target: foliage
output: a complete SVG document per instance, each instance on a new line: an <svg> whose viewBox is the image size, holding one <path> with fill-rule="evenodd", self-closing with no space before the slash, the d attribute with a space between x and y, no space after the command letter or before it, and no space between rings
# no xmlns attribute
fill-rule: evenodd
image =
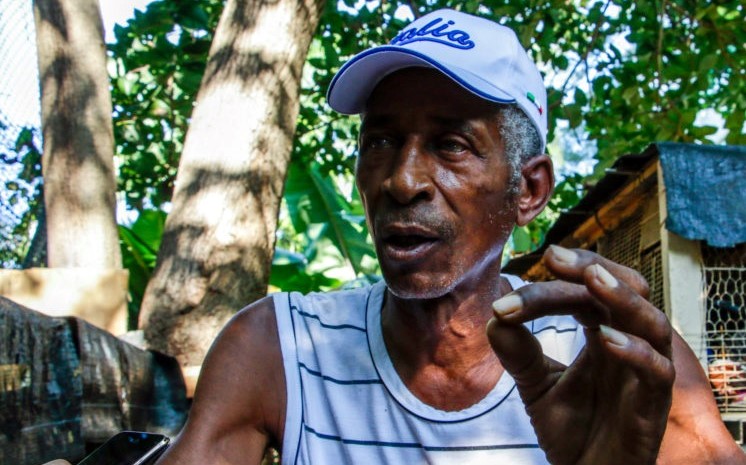
<svg viewBox="0 0 746 465"><path fill-rule="evenodd" d="M350 176L328 174L324 175L320 172L318 163L312 163L309 169L301 169L300 164L290 165L284 199L286 216L281 222L270 284L280 289L297 290L303 292L340 287L347 282L359 278L375 282L378 271L374 248L366 229L362 204L354 190L348 197L343 195L339 186L339 180L350 183Z"/></svg>
<svg viewBox="0 0 746 465"><path fill-rule="evenodd" d="M583 122L590 138L597 144L598 172L607 167L621 154L639 151L652 141L674 141L706 144L717 129L714 125L699 125L695 123L700 111L708 108L721 115L729 132L725 141L730 144L745 144L744 119L746 108L746 30L744 26L744 4L739 1L699 2L642 0L644 1L597 4L589 10L589 19L596 22L594 35L575 66L576 75L583 73L574 86L566 86L564 98L571 98L571 103L561 106L557 116L569 120L571 128L578 128ZM620 49L624 38L628 49Z"/></svg>
<svg viewBox="0 0 746 465"><path fill-rule="evenodd" d="M138 210L154 207L158 208L170 201L179 159L195 98L200 84L213 34L224 3L217 0L157 1L149 4L145 12L137 11L126 27L115 26L116 43L109 44L111 87L114 113L113 117L117 156L119 161L119 190L124 193L128 207Z"/></svg>
<svg viewBox="0 0 746 465"><path fill-rule="evenodd" d="M136 329L137 318L144 294L149 280L155 267L158 250L160 245L165 223L166 215L162 210L142 210L137 219L131 226L119 225L119 232L124 268L129 271L129 283L128 320L130 329Z"/></svg>
<svg viewBox="0 0 746 465"><path fill-rule="evenodd" d="M4 148L0 154L0 159L9 169L17 172L17 177L3 180L4 187L0 204L0 234L2 238L0 242L0 266L10 268L19 266L23 261L29 246L34 230L37 216L43 208L41 173L41 152L37 146L39 136L37 131L31 128L22 128L17 136L13 147Z"/></svg>

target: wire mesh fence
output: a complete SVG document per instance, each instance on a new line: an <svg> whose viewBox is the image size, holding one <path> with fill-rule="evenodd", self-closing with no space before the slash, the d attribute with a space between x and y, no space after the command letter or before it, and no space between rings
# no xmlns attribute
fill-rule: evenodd
<svg viewBox="0 0 746 465"><path fill-rule="evenodd" d="M702 247L706 317L706 333L708 353L708 372L715 396L722 412L746 412L746 243L730 248Z"/></svg>
<svg viewBox="0 0 746 465"><path fill-rule="evenodd" d="M649 287L649 301L658 308L664 309L664 287L662 267L661 247L659 239L650 244L643 240L642 224L646 220L643 215L644 211L641 207L633 214L598 240L597 249L600 254L611 260L639 271L648 283ZM653 186L645 190L645 195L654 195Z"/></svg>
<svg viewBox="0 0 746 465"><path fill-rule="evenodd" d="M24 254L29 237L29 202L39 202L32 197L38 194L38 150L41 146L40 139L40 99L34 21L31 0L0 0L0 267L18 267Z"/></svg>
<svg viewBox="0 0 746 465"><path fill-rule="evenodd" d="M23 128L38 128L40 124L40 103L34 21L31 0L0 0L0 123L4 126L0 135L0 146L5 149L14 148L18 135Z"/></svg>

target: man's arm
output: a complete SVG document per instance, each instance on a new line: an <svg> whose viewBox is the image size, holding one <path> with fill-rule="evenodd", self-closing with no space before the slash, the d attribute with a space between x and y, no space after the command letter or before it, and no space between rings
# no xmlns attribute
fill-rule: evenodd
<svg viewBox="0 0 746 465"><path fill-rule="evenodd" d="M286 399L285 378L272 298L265 298L240 311L223 329L210 350L203 365L187 423L173 444L157 463L161 465L201 465L205 464L218 465L259 464L268 445L278 446L281 442L284 425Z"/></svg>
<svg viewBox="0 0 746 465"><path fill-rule="evenodd" d="M673 343L673 359L676 371L671 409L658 460L658 465L697 463L703 465L710 464L746 464L746 456L727 431L721 419L706 376L694 353L678 334L674 334Z"/></svg>

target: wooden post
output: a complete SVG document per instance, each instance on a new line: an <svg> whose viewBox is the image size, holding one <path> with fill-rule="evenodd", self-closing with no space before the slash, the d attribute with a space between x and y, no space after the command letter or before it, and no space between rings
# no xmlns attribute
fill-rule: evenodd
<svg viewBox="0 0 746 465"><path fill-rule="evenodd" d="M666 190L661 167L658 161L658 194L660 209L660 227L665 309L675 330L677 330L693 350L705 370L707 366L706 341L703 336L705 329L705 303L703 283L703 265L700 246L698 242L685 239L678 235L667 230L665 226L667 215L665 191Z"/></svg>

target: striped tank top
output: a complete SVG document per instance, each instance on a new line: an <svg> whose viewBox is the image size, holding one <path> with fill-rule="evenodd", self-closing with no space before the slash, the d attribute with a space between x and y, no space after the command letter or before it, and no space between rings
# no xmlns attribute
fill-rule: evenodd
<svg viewBox="0 0 746 465"><path fill-rule="evenodd" d="M274 296L287 388L287 411L281 455L283 465L370 464L403 465L423 464L448 465L487 464L533 465L547 463L511 377L505 372L490 393L476 404L459 411L442 411L423 403L410 392L397 374L385 347L380 319L386 284L382 282L372 286L352 290L304 295L297 293L279 293ZM547 355L566 364L572 362L584 343L583 332L572 317L544 317L526 325L541 342ZM515 290L524 284L518 277L506 276Z"/></svg>

